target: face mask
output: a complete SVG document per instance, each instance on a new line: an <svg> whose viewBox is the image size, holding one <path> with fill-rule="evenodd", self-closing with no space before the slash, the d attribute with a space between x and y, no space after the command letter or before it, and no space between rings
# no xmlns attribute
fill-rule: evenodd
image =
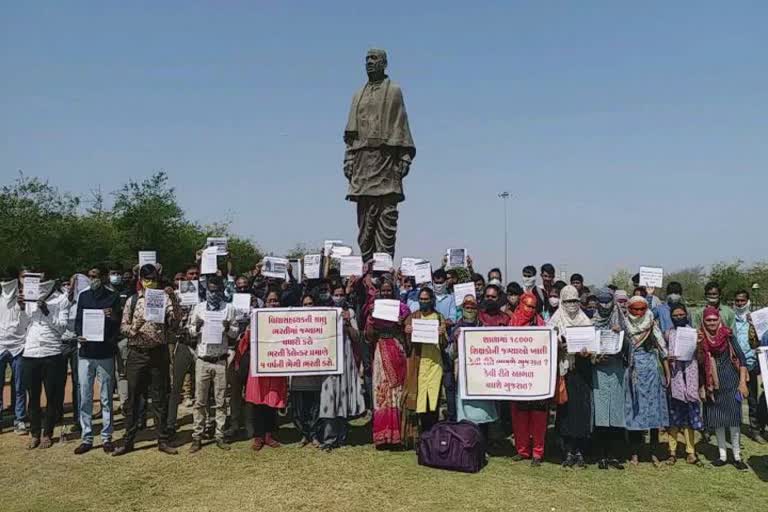
<svg viewBox="0 0 768 512"><path fill-rule="evenodd" d="M536 285L536 280L535 276L531 277L524 277L522 278L523 284L525 288L532 288Z"/></svg>
<svg viewBox="0 0 768 512"><path fill-rule="evenodd" d="M322 301L326 301L330 300L331 296L332 295L328 292L320 292L318 298Z"/></svg>
<svg viewBox="0 0 768 512"><path fill-rule="evenodd" d="M669 304L680 303L682 296L679 294L673 293L671 293L667 295L667 301Z"/></svg>
<svg viewBox="0 0 768 512"><path fill-rule="evenodd" d="M580 304L577 302L567 302L563 304L563 306L564 310L570 315L575 315L580 309Z"/></svg>
<svg viewBox="0 0 768 512"><path fill-rule="evenodd" d="M111 275L109 276L110 284L114 286L117 286L121 285L123 280L121 275Z"/></svg>
<svg viewBox="0 0 768 512"><path fill-rule="evenodd" d="M447 287L447 283L433 283L433 289L436 295L444 295L446 292Z"/></svg>
<svg viewBox="0 0 768 512"><path fill-rule="evenodd" d="M751 303L749 300L743 307L734 306L734 310L737 316L741 317L739 318L744 318L746 314L750 312L751 307Z"/></svg>
<svg viewBox="0 0 768 512"><path fill-rule="evenodd" d="M551 307L555 308L559 307L560 299L557 297L550 297L549 299L549 303Z"/></svg>
<svg viewBox="0 0 768 512"><path fill-rule="evenodd" d="M720 300L719 296L715 297L708 297L706 298L706 302L710 305L716 306L719 305Z"/></svg>
<svg viewBox="0 0 768 512"><path fill-rule="evenodd" d="M585 309L584 311L587 317L591 319L593 318L595 314L595 310L593 309Z"/></svg>
<svg viewBox="0 0 768 512"><path fill-rule="evenodd" d="M158 287L158 283L156 280L142 279L141 282L143 288L146 289L155 289Z"/></svg>
<svg viewBox="0 0 768 512"><path fill-rule="evenodd" d="M335 307L343 307L345 304L346 300L344 296L336 297L338 296L333 296L332 299L333 303Z"/></svg>
<svg viewBox="0 0 768 512"><path fill-rule="evenodd" d="M677 319L673 317L672 319L673 325L677 328L685 327L689 324L687 318L683 318Z"/></svg>
<svg viewBox="0 0 768 512"><path fill-rule="evenodd" d="M431 302L421 302L420 300L419 304L419 308L421 312L429 312L431 309Z"/></svg>
<svg viewBox="0 0 768 512"><path fill-rule="evenodd" d="M408 290L401 290L399 296L400 294L400 300L401 302L405 302L407 299L408 294Z"/></svg>
<svg viewBox="0 0 768 512"><path fill-rule="evenodd" d="M475 309L470 310L466 309L464 309L462 313L462 316L463 320L469 323L473 323L476 321L477 315L477 310Z"/></svg>
<svg viewBox="0 0 768 512"><path fill-rule="evenodd" d="M494 279L489 280L489 284L499 286L502 284L500 279L498 279L494 278Z"/></svg>
<svg viewBox="0 0 768 512"><path fill-rule="evenodd" d="M613 301L606 303L599 303L598 307L598 311L600 312L602 316L607 316L612 311L613 305Z"/></svg>
<svg viewBox="0 0 768 512"><path fill-rule="evenodd" d="M208 290L206 295L206 299L207 305L213 309L218 310L221 306L225 299L223 291L218 290L214 292Z"/></svg>
<svg viewBox="0 0 768 512"><path fill-rule="evenodd" d="M237 293L250 293L250 291L248 287L239 287L235 289Z"/></svg>

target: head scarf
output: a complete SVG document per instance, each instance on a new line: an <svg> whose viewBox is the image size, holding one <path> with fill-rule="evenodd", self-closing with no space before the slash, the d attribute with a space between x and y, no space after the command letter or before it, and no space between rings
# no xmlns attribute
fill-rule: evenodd
<svg viewBox="0 0 768 512"><path fill-rule="evenodd" d="M538 315L536 309L538 300L532 292L526 292L521 295L519 305L512 314L510 325L515 326L544 325L543 319ZM529 310L523 306L532 306L533 310Z"/></svg>
<svg viewBox="0 0 768 512"><path fill-rule="evenodd" d="M608 287L599 289L596 294L599 304L595 314L592 319L595 326L601 330L609 330L620 325L620 310L616 307L614 299L614 292ZM602 304L606 304L605 308Z"/></svg>
<svg viewBox="0 0 768 512"><path fill-rule="evenodd" d="M580 327L593 325L592 322L581 309L577 302L575 312L568 312L564 306L564 302L570 300L578 300L579 296L578 292L574 286L568 285L562 289L560 295L561 305L550 319L549 324L557 330L558 336L564 336L568 327ZM564 350L558 351L559 357L559 369L560 375L566 375L570 369L575 365L575 358L573 354L569 354Z"/></svg>
<svg viewBox="0 0 768 512"><path fill-rule="evenodd" d="M716 373L715 367L714 356L719 355L728 350L732 364L738 370L740 366L738 359L729 342L732 337L732 331L726 326L722 322L719 309L713 306L707 306L704 310L702 317L702 324L699 330L698 337L699 346L705 358L704 365L707 391L711 393L714 390L719 388L719 380ZM704 322L708 318L718 318L718 325L714 333L709 333Z"/></svg>

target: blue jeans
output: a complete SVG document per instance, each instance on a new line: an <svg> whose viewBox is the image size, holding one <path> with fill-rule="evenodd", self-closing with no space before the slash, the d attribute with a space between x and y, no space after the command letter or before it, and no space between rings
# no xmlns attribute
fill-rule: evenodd
<svg viewBox="0 0 768 512"><path fill-rule="evenodd" d="M114 368L114 358L102 359L78 358L78 371L80 395L80 409L79 413L82 430L81 440L85 444L93 444L92 418L93 414L93 390L96 377L98 377L100 385L100 399L103 421L101 436L103 442L111 441L113 431L112 408L112 399L114 384L113 380Z"/></svg>
<svg viewBox="0 0 768 512"><path fill-rule="evenodd" d="M26 419L26 390L22 378L22 353L14 357L7 350L0 355L0 411L2 411L4 406L3 401L3 396L5 380L6 365L10 365L12 370L12 374L15 397L14 424L18 424Z"/></svg>

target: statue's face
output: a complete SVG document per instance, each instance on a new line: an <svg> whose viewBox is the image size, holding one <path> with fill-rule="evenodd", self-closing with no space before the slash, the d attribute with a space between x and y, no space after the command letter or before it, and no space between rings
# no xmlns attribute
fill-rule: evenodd
<svg viewBox="0 0 768 512"><path fill-rule="evenodd" d="M369 53L366 57L366 71L368 75L374 74L383 73L385 69L387 64L385 59L382 55L374 53Z"/></svg>

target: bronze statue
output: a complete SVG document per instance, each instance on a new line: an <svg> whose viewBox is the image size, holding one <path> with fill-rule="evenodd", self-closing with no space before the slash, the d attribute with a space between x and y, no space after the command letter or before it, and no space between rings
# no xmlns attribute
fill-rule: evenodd
<svg viewBox="0 0 768 512"><path fill-rule="evenodd" d="M383 50L370 49L366 57L366 70L369 81L354 95L344 136L346 147L344 163L344 173L349 182L346 199L357 203L357 216L359 232L358 242L364 262L371 260L374 252L386 252L394 257L398 216L397 204L405 199L402 182L408 172L416 151L411 135L401 88L386 75L387 57Z"/></svg>

